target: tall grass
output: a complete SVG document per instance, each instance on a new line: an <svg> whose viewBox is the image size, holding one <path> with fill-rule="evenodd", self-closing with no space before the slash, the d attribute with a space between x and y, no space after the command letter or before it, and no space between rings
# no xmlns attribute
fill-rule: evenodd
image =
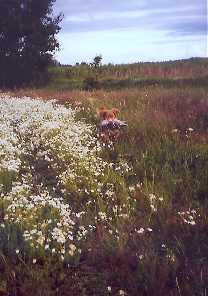
<svg viewBox="0 0 208 296"><path fill-rule="evenodd" d="M120 108L119 118L128 121L128 129L116 143L103 147L100 156L103 161L111 165L105 168L104 173L98 181L103 184L102 192L108 192L104 199L98 192L99 187L88 162L75 162L68 152L63 153L61 157L55 160L55 172L58 168L59 176L68 167L76 173L77 179L71 179L70 174L65 175L61 189L65 189L71 198L64 197L76 210L88 212L81 221L86 225L96 225L96 231L92 231L79 246L83 252L67 262L61 262L55 257L36 253L37 263L33 264L29 246L22 241L21 229L12 229L11 224L1 229L1 237L7 239L6 235L14 237L9 249L2 243L0 258L0 267L2 272L0 276L1 284L0 288L5 295L54 295L162 295L206 295L208 287L208 223L207 216L208 204L207 200L208 188L208 95L207 88L196 85L191 88L182 82L180 86L165 87L161 85L147 86L136 88L126 88L118 90L106 90L82 91L78 90L64 91L47 89L22 90L15 94L19 96L25 94L31 97L40 97L47 101L49 98L57 99L59 103L65 106L73 106L77 111L75 120L95 125L95 136L99 125L98 109L103 106ZM184 75L180 67L188 67L186 74L196 70L191 62L191 66L177 64L179 77ZM90 195L78 190L83 189L92 190ZM46 181L43 177L42 182L48 181L50 186L53 176L49 177ZM14 252L17 248L21 248L20 256ZM8 250L13 250L13 257L9 256ZM57 135L48 135L53 140ZM0 215L4 217L4 206ZM5 184L12 184L9 180Z"/></svg>
<svg viewBox="0 0 208 296"><path fill-rule="evenodd" d="M152 86L156 85L165 87L184 86L194 87L195 86L200 86L205 87L208 75L207 58L197 59L198 58L181 61L175 61L155 63L138 63L123 65L104 65L95 70L95 69L86 64L82 64L74 66L62 66L50 68L49 73L51 77L51 81L48 87L54 89L71 90L76 88L79 89L103 88L108 90L112 89L116 90L126 88Z"/></svg>

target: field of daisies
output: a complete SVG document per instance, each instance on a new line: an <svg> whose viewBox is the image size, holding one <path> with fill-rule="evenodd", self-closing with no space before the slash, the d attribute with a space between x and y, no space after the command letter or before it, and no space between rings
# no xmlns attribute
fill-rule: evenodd
<svg viewBox="0 0 208 296"><path fill-rule="evenodd" d="M130 136L118 143L103 143L99 137L96 119L89 121L89 112L82 103L72 106L68 104L60 104L55 100L44 101L38 98L12 96L7 94L0 94L0 291L0 295L139 295L206 295L208 270L207 257L208 252L207 203L207 171L205 167L208 160L207 145L194 145L191 139L196 129L188 126L184 132L185 141L181 144L180 132L178 128L171 128L169 134L162 135L159 143L158 129L154 134L157 144L151 142L153 149L147 148L148 143L136 142L134 127L129 127ZM143 137L153 136L154 130L149 129ZM134 144L128 141L134 139Z"/></svg>

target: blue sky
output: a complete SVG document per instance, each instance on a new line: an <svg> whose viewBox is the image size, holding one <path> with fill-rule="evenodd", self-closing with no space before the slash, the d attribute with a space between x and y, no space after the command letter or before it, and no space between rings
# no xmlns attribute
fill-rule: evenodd
<svg viewBox="0 0 208 296"><path fill-rule="evenodd" d="M83 61L88 62L92 61L95 55L102 54L103 58L103 63L128 63L142 61L156 61L180 59L199 56L203 57L207 56L207 7L206 0L57 0L54 9L55 13L63 12L64 18L61 24L62 29L58 35L58 39L60 43L60 50L56 55L57 59L64 64L72 64Z"/></svg>

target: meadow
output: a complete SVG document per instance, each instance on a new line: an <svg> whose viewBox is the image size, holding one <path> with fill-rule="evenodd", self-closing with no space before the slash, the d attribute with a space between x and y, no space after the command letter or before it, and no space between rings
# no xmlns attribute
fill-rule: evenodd
<svg viewBox="0 0 208 296"><path fill-rule="evenodd" d="M65 90L82 89L91 90L97 88L108 90L118 90L122 88L130 88L150 86L174 87L175 86L199 86L203 87L207 85L208 71L208 60L205 58L191 58L193 59L164 62L152 62L117 65L88 64L84 62L78 63L74 66L66 65L59 67L50 67L49 71L51 79L51 81L47 87L56 90Z"/></svg>
<svg viewBox="0 0 208 296"><path fill-rule="evenodd" d="M141 63L129 65L109 65L93 70L84 64L71 67L55 67L50 69L51 80L48 85L40 89L34 88L9 91L0 94L0 185L0 295L69 295L76 296L133 295L162 295L207 295L208 289L208 89L207 81L208 73L207 58L194 60L160 63ZM103 106L116 107L120 110L119 118L128 122L128 126L116 143L105 143L98 137L100 119L97 111Z"/></svg>

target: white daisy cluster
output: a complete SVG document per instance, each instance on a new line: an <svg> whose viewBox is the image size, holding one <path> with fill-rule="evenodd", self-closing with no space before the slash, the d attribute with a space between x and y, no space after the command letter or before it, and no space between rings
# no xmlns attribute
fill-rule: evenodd
<svg viewBox="0 0 208 296"><path fill-rule="evenodd" d="M178 212L178 214L181 218L184 223L191 225L196 225L196 220L199 216L199 215L195 209L190 209L186 211Z"/></svg>
<svg viewBox="0 0 208 296"><path fill-rule="evenodd" d="M13 125L14 119L11 113L12 112L5 112L5 109L7 109L6 105L0 103L1 106L0 111L0 168L1 172L3 171L14 172L18 172L21 162L19 158L21 151L21 146L19 142L18 138L14 130L14 126Z"/></svg>
<svg viewBox="0 0 208 296"><path fill-rule="evenodd" d="M29 242L33 248L38 248L43 247L43 248L53 250L54 246L57 252L65 252L66 245L66 241L73 241L73 233L75 222L72 220L74 216L68 204L65 203L62 198L51 197L48 192L44 191L36 195L32 191L31 186L25 183L16 183L8 194L3 197L7 205L6 211L7 213L4 218L5 221L17 223L22 227L25 240Z"/></svg>
<svg viewBox="0 0 208 296"><path fill-rule="evenodd" d="M114 218L124 219L130 215L133 205L129 196L129 191L124 181L123 175L129 172L130 168L126 163L122 162L116 165L105 161L99 156L102 148L98 140L93 126L77 120L75 110L57 104L53 101L44 102L39 99L11 97L3 93L0 97L0 189L1 198L4 204L4 218L0 223L3 225L7 223L17 223L22 230L25 240L35 249L42 249L46 252L58 253L63 260L67 256L73 256L81 253L80 246L82 241L86 239L89 233L95 231L97 223L109 224ZM11 188L5 187L5 178L1 178L4 171L8 172L12 171L16 174L10 180Z"/></svg>
<svg viewBox="0 0 208 296"><path fill-rule="evenodd" d="M147 195L149 196L148 197L150 204L151 211L156 212L157 210L158 202L162 202L163 201L163 197L159 197L152 193L151 193Z"/></svg>

